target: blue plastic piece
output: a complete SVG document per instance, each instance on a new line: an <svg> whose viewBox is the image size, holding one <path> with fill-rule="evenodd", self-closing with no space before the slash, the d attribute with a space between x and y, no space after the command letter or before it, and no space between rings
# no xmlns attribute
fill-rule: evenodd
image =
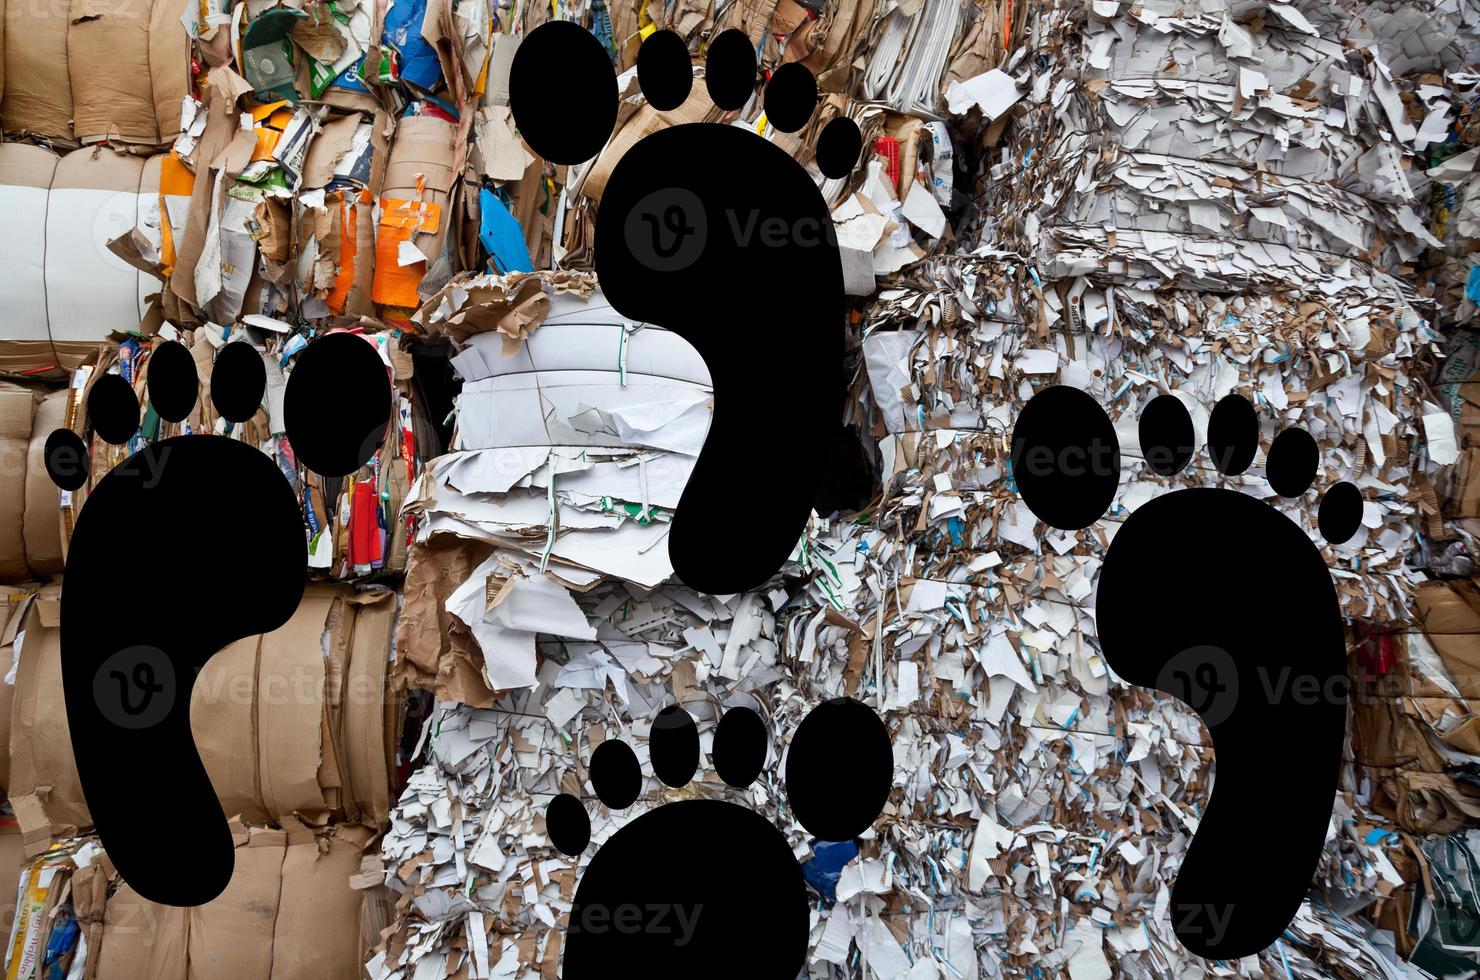
<svg viewBox="0 0 1480 980"><path fill-rule="evenodd" d="M427 92L436 88L442 77L441 67L435 50L422 36L423 23L426 12L426 0L394 0L385 15L383 40L395 48L400 54L400 78L402 82Z"/></svg>
<svg viewBox="0 0 1480 980"><path fill-rule="evenodd" d="M481 216L479 238L481 245L489 255L496 271L501 274L534 271L521 225L495 193L487 188L482 188L479 197Z"/></svg>
<svg viewBox="0 0 1480 980"><path fill-rule="evenodd" d="M855 840L837 842L812 841L812 855L802 866L804 878L830 905L836 900L836 889L842 870L859 853Z"/></svg>

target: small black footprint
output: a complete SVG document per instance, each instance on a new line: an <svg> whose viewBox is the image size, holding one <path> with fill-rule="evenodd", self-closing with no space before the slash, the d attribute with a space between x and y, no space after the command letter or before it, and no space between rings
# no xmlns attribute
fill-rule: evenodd
<svg viewBox="0 0 1480 980"><path fill-rule="evenodd" d="M807 171L777 145L735 126L693 122L658 131L636 143L616 164L600 198L595 227L595 269L605 296L623 316L669 328L690 342L703 358L714 382L714 414L707 440L674 517L667 547L677 576L694 589L723 595L758 587L775 573L797 545L821 482L828 438L840 421L843 402L844 298L841 262L828 207ZM571 22L553 20L524 39L510 69L510 104L522 135L539 154L557 163L576 164L598 155L611 133L618 113L615 76L608 54L590 32ZM666 111L680 106L691 93L692 71L687 46L671 31L658 31L644 41L637 58L638 81L652 106ZM756 92L756 54L745 33L730 29L713 40L707 53L705 83L715 106L729 113L743 108ZM785 133L802 129L816 105L818 85L804 66L790 63L774 72L763 93L769 124ZM846 176L858 159L862 138L850 119L833 119L818 137L818 166L828 177ZM584 94L572 109L570 92Z"/></svg>
<svg viewBox="0 0 1480 980"><path fill-rule="evenodd" d="M1337 785L1344 736L1346 660L1341 610L1324 559L1305 531L1275 508L1229 488L1183 488L1152 499L1125 519L1112 539L1099 574L1095 612L1102 653L1116 674L1133 684L1169 693L1199 712L1215 743L1216 771L1213 791L1173 888L1170 916L1179 939L1193 954L1227 960L1259 952L1281 936L1306 894L1320 857ZM1120 477L1119 448L1111 421L1089 394L1060 385L1041 391L1022 409L1013 434L1012 473L1027 506L1044 522L1067 531L1086 527L1106 511ZM1190 462L1196 447L1193 422L1183 402L1170 394L1149 402L1140 419L1139 440L1148 469L1159 475L1174 475ZM1207 433L1214 464L1227 476L1241 474L1256 457L1259 432L1255 410L1244 398L1231 394L1214 406ZM1272 440L1265 478L1283 497L1303 497L1317 475L1318 451L1305 431L1287 427ZM1320 507L1319 528L1332 544L1344 543L1359 530L1363 502L1355 485L1343 482L1328 489Z"/></svg>
<svg viewBox="0 0 1480 980"><path fill-rule="evenodd" d="M238 639L282 627L299 604L306 578L306 531L298 500L272 459L253 445L220 436L187 435L159 440L133 454L98 480L80 511L67 556L60 615L64 696L79 777L101 842L125 881L146 899L170 905L198 906L220 894L232 876L234 850L228 826L195 747L190 726L191 689L199 671L217 651ZM350 473L372 456L390 421L390 382L379 355L364 338L338 333L310 343L298 356L285 394L285 425L298 461L328 477ZM233 342L217 353L209 387L219 415L235 424L255 415L264 398L265 372L261 354L248 343ZM196 367L188 350L168 341L149 355L148 399L162 420L179 423L196 401ZM95 434L109 443L126 444L139 428L140 407L128 383L112 373L97 379L88 397L88 412ZM69 430L58 430L47 440L46 467L60 487L74 490L88 480L86 444Z"/></svg>
<svg viewBox="0 0 1480 980"><path fill-rule="evenodd" d="M743 806L721 800L691 799L662 805L626 823L598 850L580 878L570 914L562 976L567 980L615 976L694 977L711 975L723 963L721 974L757 980L795 980L805 964L810 914L802 871L785 836L767 820ZM876 713L857 701L840 697L818 705L798 726L788 749L785 773L788 802L798 821L821 841L851 840L875 822L887 799L893 776L890 736ZM728 785L743 788L754 781L764 768L769 738L760 716L744 707L727 710L713 734L714 768ZM699 765L700 743L694 720L681 707L669 706L655 720L649 743L653 773L669 787L688 785ZM589 762L590 783L598 796L611 809L628 808L641 793L642 777L637 758L627 743L613 740L598 745ZM547 826L553 844L568 855L579 855L590 842L590 822L580 799L561 793L547 808Z"/></svg>

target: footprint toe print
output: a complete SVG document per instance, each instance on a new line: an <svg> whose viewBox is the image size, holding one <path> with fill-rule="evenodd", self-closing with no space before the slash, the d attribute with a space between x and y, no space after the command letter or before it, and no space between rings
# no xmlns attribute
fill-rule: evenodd
<svg viewBox="0 0 1480 980"><path fill-rule="evenodd" d="M653 133L627 148L599 192L594 248L594 266L604 294L622 316L671 329L691 344L706 361L714 387L714 413L705 446L673 518L667 545L674 571L685 584L700 591L724 595L758 587L774 574L795 548L811 510L827 456L822 441L840 422L843 405L844 303L842 267L830 214L813 177L784 150L747 127L689 121ZM570 22L548 22L521 43L510 71L510 104L521 134L538 153L557 163L577 164L603 152L617 117L617 89L610 57L591 33ZM689 48L673 31L657 31L643 42L637 57L638 82L651 107L669 113L737 113L753 101L759 80L755 48L745 33L731 29L714 38L704 56L704 95L696 93ZM792 62L772 72L761 97L768 125L783 133L806 127L819 99L816 81L804 66ZM862 138L851 119L833 119L817 137L817 166L827 177L845 176L858 161ZM754 456L757 437L767 440L764 465Z"/></svg>
<svg viewBox="0 0 1480 980"><path fill-rule="evenodd" d="M1344 733L1346 658L1341 612L1325 559L1305 531L1276 508L1231 488L1201 487L1175 490L1148 501L1123 520L1110 542L1098 578L1095 614L1102 654L1116 674L1133 684L1170 694L1199 712L1215 745L1217 778L1172 892L1170 915L1180 942L1197 955L1226 960L1256 953L1279 938L1307 892L1322 849L1338 779ZM1011 454L1014 478L1025 502L1038 518L1062 530L1086 528L1103 514L1115 497L1120 475L1120 447L1111 420L1089 394L1058 385L1041 391L1023 408L1014 431ZM1144 407L1136 431L1147 469L1161 477L1177 474L1195 457L1196 427L1182 398L1162 394ZM1232 394L1216 404L1207 420L1207 444L1214 464L1225 477L1241 474L1254 462L1259 445L1259 422L1252 404ZM1272 490L1285 498L1303 498L1316 479L1320 453L1306 431L1289 426L1276 434L1267 451L1265 477ZM1361 491L1347 481L1327 489L1318 517L1321 533L1332 544L1344 543L1361 529Z"/></svg>
<svg viewBox="0 0 1480 980"><path fill-rule="evenodd" d="M306 531L299 501L272 458L249 443L215 435L182 435L147 443L97 481L81 509L70 541L60 615L64 697L79 777L100 838L113 863L134 890L155 903L189 906L203 904L222 892L233 872L234 850L228 826L193 742L189 715L192 686L200 669L218 651L237 639L282 627L299 604L306 578ZM390 421L390 381L377 351L358 335L333 334L313 342L299 354L285 393L285 422L290 443L303 463L326 476L348 475L372 456ZM221 418L236 424L250 419L263 403L266 377L261 353L247 342L231 342L217 353L210 379L210 396ZM151 410L168 423L185 420L197 398L197 370L190 352L172 340L154 348L147 363L147 393ZM131 386L115 373L96 378L87 399L94 435L114 445L139 441L140 407ZM74 433L60 429L47 440L46 465L59 487L75 491L89 480L86 444ZM144 801L168 799L172 818L164 824ZM180 875L171 855L189 854L192 874Z"/></svg>
<svg viewBox="0 0 1480 980"><path fill-rule="evenodd" d="M659 806L627 822L601 846L581 875L569 917L562 973L566 980L623 975L690 977L708 975L722 962L724 975L764 980L794 980L803 968L811 915L801 868L785 836L770 822L747 807L716 799L684 799ZM885 806L893 776L890 736L877 714L857 701L841 698L820 703L798 726L786 754L785 779L788 803L798 822L821 841L848 840L866 831ZM737 789L750 785L763 772L770 742L766 726L753 710L736 706L725 713L713 733L712 761L722 780ZM654 721L648 745L653 776L675 789L691 783L700 763L701 739L693 718L680 706L669 706ZM594 749L589 764L589 785L603 804L614 811L630 807L642 792L643 776L636 754L625 741L607 740ZM590 823L583 803L563 793L551 800L545 818L552 844L576 857L590 844Z"/></svg>

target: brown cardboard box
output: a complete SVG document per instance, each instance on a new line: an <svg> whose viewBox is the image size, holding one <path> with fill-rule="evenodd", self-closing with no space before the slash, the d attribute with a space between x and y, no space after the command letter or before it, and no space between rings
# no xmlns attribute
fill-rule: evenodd
<svg viewBox="0 0 1480 980"><path fill-rule="evenodd" d="M32 388L0 383L0 582L11 583L31 579L30 570L26 563L23 530L23 516L27 458L29 451L36 392Z"/></svg>
<svg viewBox="0 0 1480 980"><path fill-rule="evenodd" d="M67 42L68 61L73 103L73 133L82 142L109 139L153 145L159 142L150 72L150 20L152 0L71 0Z"/></svg>
<svg viewBox="0 0 1480 980"><path fill-rule="evenodd" d="M45 443L52 432L65 426L71 393L68 389L60 389L44 396L36 410L28 453L24 495L23 533L27 565L33 578L44 580L61 573L64 568L60 514L60 492L46 471L44 453Z"/></svg>
<svg viewBox="0 0 1480 980"><path fill-rule="evenodd" d="M64 140L73 138L71 122L73 112L67 48L70 7L65 0L50 2L10 2L5 5L5 41L6 85L0 105L5 133L27 132Z"/></svg>

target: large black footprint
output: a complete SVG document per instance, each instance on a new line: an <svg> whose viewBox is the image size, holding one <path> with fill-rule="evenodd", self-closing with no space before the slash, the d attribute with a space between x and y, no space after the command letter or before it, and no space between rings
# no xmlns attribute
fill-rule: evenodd
<svg viewBox="0 0 1480 980"><path fill-rule="evenodd" d="M670 559L679 579L694 589L724 595L761 586L787 559L805 527L827 459L827 439L840 422L843 401L844 297L840 256L827 206L806 170L776 145L736 126L690 123L658 131L635 144L616 164L601 196L595 226L595 269L606 297L623 316L668 327L695 347L710 371L716 396L709 436L674 516L668 540ZM552 162L575 164L597 155L613 131L618 95L609 55L591 33L571 22L542 24L523 41L510 69L510 104L521 133L534 149ZM638 80L650 104L661 111L677 109L691 94L692 69L686 44L672 31L657 31L641 44L637 61ZM729 29L709 44L704 82L715 106L727 112L744 108L758 83L755 51L744 33ZM801 130L818 100L816 82L804 66L793 63L779 67L766 84L763 104L770 124L785 133ZM843 117L828 124L818 139L818 165L828 176L844 176L856 163L862 142L856 125ZM571 91L584 94L574 112L568 100ZM736 521L744 518L745 534L735 534Z"/></svg>
<svg viewBox="0 0 1480 980"><path fill-rule="evenodd" d="M1132 513L1116 531L1100 571L1095 612L1102 653L1116 674L1133 684L1166 692L1198 711L1213 737L1217 763L1214 789L1173 888L1171 915L1180 942L1197 955L1225 960L1256 953L1278 939L1304 898L1319 860L1337 785L1344 736L1346 660L1341 612L1325 561L1306 533L1277 509L1229 488L1186 488L1158 496ZM1071 387L1052 387L1039 392L1024 408L1015 427L1011 454L1014 478L1028 507L1049 525L1070 530L1086 527L1101 515L1114 497L1120 474L1119 447L1111 422L1093 398ZM1171 394L1151 400L1139 420L1139 442L1148 469L1167 477L1185 468L1197 448L1193 422L1183 402ZM1259 434L1256 413L1246 399L1232 394L1214 406L1207 441L1217 469L1229 477L1243 472L1256 456ZM1282 497L1300 497L1311 487L1319 467L1316 443L1303 429L1279 431L1267 454L1266 479ZM1342 481L1325 491L1318 526L1332 544L1348 541L1360 527L1363 503L1356 486Z"/></svg>
<svg viewBox="0 0 1480 980"><path fill-rule="evenodd" d="M218 436L185 434L143 447L100 479L81 508L67 556L60 615L64 697L80 781L103 846L125 880L146 899L170 905L199 905L219 895L231 878L235 854L227 823L194 745L190 724L191 693L197 674L213 654L237 639L279 628L299 604L306 578L306 530L297 498L272 459L253 445ZM360 337L340 333L314 341L299 354L285 396L285 424L298 460L329 477L352 472L374 453L390 419L390 382L377 352ZM216 356L210 389L217 412L231 423L245 422L257 412L265 393L263 356L248 343L228 343ZM177 422L187 417L196 399L196 367L187 349L168 341L149 355L148 400L162 420ZM120 375L98 377L87 398L95 434L111 444L128 443L138 430L140 409L131 387ZM70 430L58 430L47 440L47 470L63 489L75 490L88 480L85 444Z"/></svg>
<svg viewBox="0 0 1480 980"><path fill-rule="evenodd" d="M598 850L583 874L570 913L562 976L567 980L616 976L695 977L713 974L718 962L726 975L757 980L795 980L804 966L809 928L809 909L802 871L784 835L766 819L738 804L708 799L673 802L650 811L625 824ZM788 750L785 774L788 800L797 820L822 841L849 841L869 828L886 802L893 776L890 736L877 714L857 701L841 698L822 703L799 724ZM759 715L743 707L725 713L714 734L713 757L717 773L731 786L745 787L758 777L766 761L768 736ZM649 742L653 773L666 785L678 787L690 782L699 764L700 744L695 722L681 707L669 706L656 719ZM589 761L590 782L598 797L611 809L628 808L641 792L642 776L636 756L624 741L604 741ZM546 823L553 843L566 854L579 855L589 843L590 823L580 800L564 793L550 802ZM683 860L684 840L702 849L698 860Z"/></svg>

